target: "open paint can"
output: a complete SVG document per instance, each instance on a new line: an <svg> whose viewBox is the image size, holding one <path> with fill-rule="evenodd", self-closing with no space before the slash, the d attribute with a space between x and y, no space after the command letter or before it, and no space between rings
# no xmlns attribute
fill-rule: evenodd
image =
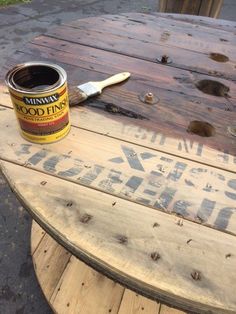
<svg viewBox="0 0 236 314"><path fill-rule="evenodd" d="M67 76L65 71L57 65L44 62L29 62L16 66L7 73L5 80L8 87L15 112L19 123L21 135L27 140L36 143L51 143L60 140L68 134L70 129L69 112L69 102L67 84Z"/></svg>

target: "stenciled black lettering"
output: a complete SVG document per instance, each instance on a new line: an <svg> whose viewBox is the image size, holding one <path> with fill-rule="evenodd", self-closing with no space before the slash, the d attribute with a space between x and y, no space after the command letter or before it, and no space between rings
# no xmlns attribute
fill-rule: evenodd
<svg viewBox="0 0 236 314"><path fill-rule="evenodd" d="M228 226L229 222L230 219L234 212L235 214L236 212L236 207L226 207L221 209L214 223L214 227L218 228L216 229L226 230Z"/></svg>
<svg viewBox="0 0 236 314"><path fill-rule="evenodd" d="M158 200L154 203L154 207L162 210L167 211L168 208L170 204L173 199L174 196L177 191L176 189L168 187L166 187L164 191L161 194Z"/></svg>
<svg viewBox="0 0 236 314"><path fill-rule="evenodd" d="M122 145L122 149L124 153L131 168L134 169L141 171L145 171L137 155L137 153L133 150L135 149Z"/></svg>
<svg viewBox="0 0 236 314"><path fill-rule="evenodd" d="M88 172L79 179L80 183L84 184L85 185L90 185L100 174L105 168L102 166L98 165L94 165Z"/></svg>
<svg viewBox="0 0 236 314"><path fill-rule="evenodd" d="M120 176L123 174L119 171L118 171L111 169L107 177L107 178L104 179L100 181L98 185L99 187L100 188L107 192L114 193L117 188L117 186L121 185L122 182L123 184L123 180L120 179Z"/></svg>
<svg viewBox="0 0 236 314"><path fill-rule="evenodd" d="M72 160L74 161L74 166L66 170L61 171L60 170L57 174L62 177L72 177L77 175L84 169L83 165L83 161L79 159L75 158L77 159Z"/></svg>
<svg viewBox="0 0 236 314"><path fill-rule="evenodd" d="M186 168L187 164L186 164L182 162L176 162L176 163L173 170L168 174L167 179L170 180L175 181L175 182L179 180L181 177L183 173Z"/></svg>
<svg viewBox="0 0 236 314"><path fill-rule="evenodd" d="M128 181L126 183L124 189L125 192L126 188L127 186L128 188L128 192L130 192L134 193L136 191L143 181L143 178L135 176L131 176L133 177L130 177Z"/></svg>
<svg viewBox="0 0 236 314"><path fill-rule="evenodd" d="M203 200L198 211L196 215L197 218L205 222L206 221L208 220L212 213L215 207L216 202L208 199L203 199Z"/></svg>
<svg viewBox="0 0 236 314"><path fill-rule="evenodd" d="M53 156L47 159L43 164L43 168L44 170L49 172L54 173L56 172L56 165L61 161L67 159L65 158L70 158L69 156L63 155L57 155Z"/></svg>
<svg viewBox="0 0 236 314"><path fill-rule="evenodd" d="M236 179L231 179L227 182L227 186L234 190L235 192L236 190ZM231 192L227 191L225 191L225 195L229 198L233 200L236 200L236 193Z"/></svg>
<svg viewBox="0 0 236 314"><path fill-rule="evenodd" d="M30 150L29 150L32 146L32 144L21 144L19 148L20 149L15 152L15 153L17 156L26 155L30 154Z"/></svg>
<svg viewBox="0 0 236 314"><path fill-rule="evenodd" d="M179 200L175 202L173 206L173 212L174 212L178 215L180 215L184 217L186 217L190 216L190 214L188 210L187 211L188 207L192 206L192 204L190 202L182 200Z"/></svg>
<svg viewBox="0 0 236 314"><path fill-rule="evenodd" d="M28 162L32 164L33 165L35 165L42 161L49 153L50 152L45 149L43 149L39 151L33 155L28 159Z"/></svg>

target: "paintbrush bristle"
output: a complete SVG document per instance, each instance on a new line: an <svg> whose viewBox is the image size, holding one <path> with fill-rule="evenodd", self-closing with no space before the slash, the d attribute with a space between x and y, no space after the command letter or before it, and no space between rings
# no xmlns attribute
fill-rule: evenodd
<svg viewBox="0 0 236 314"><path fill-rule="evenodd" d="M87 98L86 94L85 94L78 89L78 87L74 86L70 87L69 88L69 105L70 107L78 105L83 101L87 99Z"/></svg>

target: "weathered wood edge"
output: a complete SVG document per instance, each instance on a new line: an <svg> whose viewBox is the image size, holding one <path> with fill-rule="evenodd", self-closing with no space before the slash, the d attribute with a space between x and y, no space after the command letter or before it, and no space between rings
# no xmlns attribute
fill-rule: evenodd
<svg viewBox="0 0 236 314"><path fill-rule="evenodd" d="M118 279L117 273L115 273L113 269L109 268L104 269L104 265L103 267L98 261L90 259L87 254L83 252L78 252L73 244L63 237L63 235L55 231L52 225L47 224L44 220L40 215L36 215L30 207L29 203L22 195L17 192L17 188L8 173L6 164L11 162L4 162L0 160L0 168L10 187L26 210L27 210L35 221L55 240L67 250L86 264L110 279L120 284L126 288L130 289L139 294L151 299L155 301L161 302L167 306L174 307L181 310L185 310L189 313L215 314L235 314L235 311L212 308L208 306L200 309L197 313L195 308L188 299L182 298L182 303L177 302L174 296L158 296L158 299L154 296L150 288L146 286L144 287L137 283L130 282L129 280L120 274ZM183 307L183 302L186 306Z"/></svg>

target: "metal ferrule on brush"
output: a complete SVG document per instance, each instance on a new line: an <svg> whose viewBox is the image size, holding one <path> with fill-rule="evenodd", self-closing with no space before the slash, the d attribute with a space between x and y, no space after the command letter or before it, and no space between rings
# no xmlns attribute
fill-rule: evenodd
<svg viewBox="0 0 236 314"><path fill-rule="evenodd" d="M86 95L90 97L93 96L97 95L101 93L102 92L91 83L90 82L77 86L79 89L80 90L86 94Z"/></svg>

